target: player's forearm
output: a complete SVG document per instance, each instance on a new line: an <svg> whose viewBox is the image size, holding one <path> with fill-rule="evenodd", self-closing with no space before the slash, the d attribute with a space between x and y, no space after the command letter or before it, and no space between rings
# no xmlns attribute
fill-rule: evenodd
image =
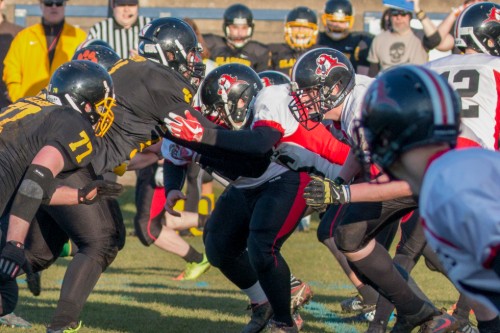
<svg viewBox="0 0 500 333"><path fill-rule="evenodd" d="M7 235L6 242L12 241L16 241L24 244L25 242L26 236L29 230L30 222L16 216L10 214L9 221L9 225Z"/></svg>
<svg viewBox="0 0 500 333"><path fill-rule="evenodd" d="M55 191L50 200L49 205L75 205L79 204L78 199L78 189L73 188L66 186L59 186Z"/></svg>
<svg viewBox="0 0 500 333"><path fill-rule="evenodd" d="M397 198L406 197L411 195L411 191L408 183L401 181L393 181L391 182L382 184L374 183L362 183L350 185L351 197L351 202L377 202L395 199Z"/></svg>
<svg viewBox="0 0 500 333"><path fill-rule="evenodd" d="M258 155L264 155L278 142L281 137L281 133L269 127L259 127L252 130L242 130L238 131L222 130L206 129L203 134L202 143L218 147L222 149L238 153Z"/></svg>

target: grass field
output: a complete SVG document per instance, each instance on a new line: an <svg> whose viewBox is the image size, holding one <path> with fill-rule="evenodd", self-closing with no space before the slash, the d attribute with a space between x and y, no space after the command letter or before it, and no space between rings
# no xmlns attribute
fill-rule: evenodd
<svg viewBox="0 0 500 333"><path fill-rule="evenodd" d="M249 318L250 311L246 311L247 301L245 296L233 285L227 281L217 269L212 268L197 281L189 282L171 280L184 268L184 261L176 256L163 252L154 247L145 248L136 237L129 236L126 245L110 268L104 273L84 308L81 318L84 326L79 332L189 332L212 333L239 332ZM315 231L318 221L313 221L311 231L296 233L285 244L283 252L296 276L311 284L315 293L314 300L301 311L305 324L302 332L309 333L332 332L363 332L368 326L363 323L356 323L340 312L340 301L355 294L355 290L350 284L326 248L317 241ZM0 332L17 332L22 331L43 332L56 306L62 279L68 259L62 258L42 275L43 291L39 297L33 297L27 289L23 279L19 279L20 289L20 300L16 313L35 324L31 330L24 330L0 327ZM456 300L457 294L448 281L438 274L430 272L420 262L414 273L415 278L438 307L450 307ZM133 191L130 187L120 199L129 232L133 230L132 219L135 209L133 203ZM198 249L202 249L202 237L187 237L188 242Z"/></svg>

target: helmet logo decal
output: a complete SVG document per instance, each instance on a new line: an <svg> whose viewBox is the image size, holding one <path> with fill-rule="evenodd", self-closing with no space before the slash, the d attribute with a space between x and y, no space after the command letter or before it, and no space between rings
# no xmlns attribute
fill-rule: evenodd
<svg viewBox="0 0 500 333"><path fill-rule="evenodd" d="M82 53L81 53L77 56L77 60L86 60L91 61L95 63L98 63L98 58L97 60L96 51L86 50Z"/></svg>
<svg viewBox="0 0 500 333"><path fill-rule="evenodd" d="M316 60L317 67L315 73L323 78L327 77L331 71L332 70L336 67L342 67L348 71L348 67L344 64L338 61L338 58L334 58L327 54L322 53Z"/></svg>
<svg viewBox="0 0 500 333"><path fill-rule="evenodd" d="M273 85L270 78L266 77L262 77L261 80L264 86L267 87L271 86Z"/></svg>
<svg viewBox="0 0 500 333"><path fill-rule="evenodd" d="M484 21L482 22L483 24L489 22L500 22L500 9L494 7L493 6L488 14L488 18Z"/></svg>

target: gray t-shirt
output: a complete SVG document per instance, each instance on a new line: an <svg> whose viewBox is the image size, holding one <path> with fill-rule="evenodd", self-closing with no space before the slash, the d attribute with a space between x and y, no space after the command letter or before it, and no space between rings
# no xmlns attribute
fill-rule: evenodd
<svg viewBox="0 0 500 333"><path fill-rule="evenodd" d="M383 32L375 37L371 46L368 57L369 62L379 64L382 70L384 70L393 66L404 64L415 64L419 65L428 62L428 55L422 44L422 40L411 30L402 35L388 31Z"/></svg>

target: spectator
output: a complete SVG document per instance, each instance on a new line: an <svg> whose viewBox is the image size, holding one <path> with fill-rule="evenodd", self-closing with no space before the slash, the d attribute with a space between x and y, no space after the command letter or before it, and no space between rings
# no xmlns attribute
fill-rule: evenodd
<svg viewBox="0 0 500 333"><path fill-rule="evenodd" d="M271 57L271 69L278 71L290 76L292 68L298 58L304 53L315 46L317 40L318 30L318 21L316 13L308 7L301 6L293 9L288 13L285 19L285 32L284 37L286 43L276 43L269 46Z"/></svg>
<svg viewBox="0 0 500 333"><path fill-rule="evenodd" d="M0 64L0 73L3 73L4 67L3 62L13 39L22 28L22 27L9 22L8 22L6 17L3 13L0 17L0 59L2 60ZM11 103L7 90L6 84L2 80L0 83L0 108L4 107ZM3 12L5 5L5 1L1 0L0 3L0 12Z"/></svg>
<svg viewBox="0 0 500 333"><path fill-rule="evenodd" d="M113 16L95 24L90 30L87 39L99 39L108 43L117 53L120 57L125 59L137 54L139 39L138 40L139 33L145 25L152 19L138 15L139 9L139 5L138 0L114 0L113 5Z"/></svg>
<svg viewBox="0 0 500 333"><path fill-rule="evenodd" d="M412 16L411 12L394 8L390 9L390 28L375 37L369 51L368 60L370 63L369 76L374 77L380 70L384 70L393 66L403 64L422 64L428 61L428 51L434 48L440 49L441 37L436 27L421 8L419 0L414 0L414 8L415 14L422 24L424 30L415 30L411 28L410 23Z"/></svg>
<svg viewBox="0 0 500 333"><path fill-rule="evenodd" d="M22 97L35 95L47 85L51 76L60 65L70 60L77 47L85 38L85 32L65 22L65 12L66 0L42 0L40 4L42 15L42 22L21 30L14 39L4 60L3 80L6 86L12 102Z"/></svg>
<svg viewBox="0 0 500 333"><path fill-rule="evenodd" d="M351 32L354 22L354 13L352 5L349 0L330 0L325 3L324 12L322 16L322 21L326 31L319 33L318 44L324 46L336 49L344 53L349 59L357 74L368 74L369 64L367 60L368 52L374 36L365 32Z"/></svg>
<svg viewBox="0 0 500 333"><path fill-rule="evenodd" d="M251 40L254 28L253 15L251 11L247 6L240 4L235 4L228 7L223 14L223 29L225 37L208 34L203 35L205 41L211 53L210 58L219 65L231 63L240 63L251 67L257 72L268 69L269 57L269 51L266 46L258 42Z"/></svg>

